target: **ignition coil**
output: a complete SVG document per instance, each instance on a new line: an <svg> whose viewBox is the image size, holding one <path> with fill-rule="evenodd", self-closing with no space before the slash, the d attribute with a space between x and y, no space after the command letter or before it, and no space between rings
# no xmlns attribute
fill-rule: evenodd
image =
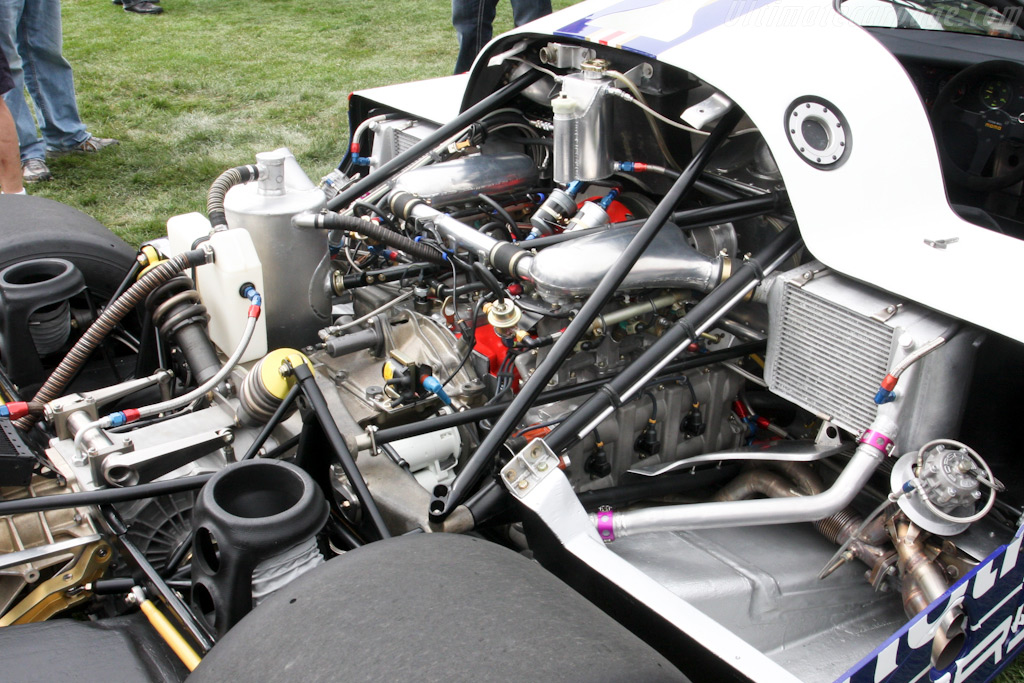
<svg viewBox="0 0 1024 683"><path fill-rule="evenodd" d="M587 459L584 464L584 471L590 474L592 479L599 479L609 475L612 470L611 464L604 448L604 443L598 440L595 445L595 450Z"/></svg>

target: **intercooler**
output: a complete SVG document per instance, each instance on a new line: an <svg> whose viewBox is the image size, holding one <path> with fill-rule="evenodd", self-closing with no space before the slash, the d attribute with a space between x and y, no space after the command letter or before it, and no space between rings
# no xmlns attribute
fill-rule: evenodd
<svg viewBox="0 0 1024 683"><path fill-rule="evenodd" d="M414 146L437 129L435 125L410 119L401 118L384 121L378 124L374 130L374 136L371 154L371 171Z"/></svg>
<svg viewBox="0 0 1024 683"><path fill-rule="evenodd" d="M779 275L769 292L770 333L764 374L770 390L855 435L870 426L877 408L873 400L883 378L904 357L950 329L951 321L929 310L833 273L816 263ZM959 411L966 389L964 370L969 370L978 334L961 332L953 342L938 349L904 374L896 391L900 394L899 411L910 426L898 445L904 450L916 447L936 433L948 436L959 427ZM930 372L915 372L926 364Z"/></svg>

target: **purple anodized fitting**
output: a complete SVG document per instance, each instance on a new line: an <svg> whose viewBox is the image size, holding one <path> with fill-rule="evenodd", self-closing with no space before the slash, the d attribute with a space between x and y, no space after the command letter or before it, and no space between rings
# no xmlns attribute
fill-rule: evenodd
<svg viewBox="0 0 1024 683"><path fill-rule="evenodd" d="M891 454L895 445L892 439L880 432L870 429L866 429L858 439L858 443L866 444L875 448L887 456Z"/></svg>
<svg viewBox="0 0 1024 683"><path fill-rule="evenodd" d="M613 521L614 512L611 510L602 510L597 512L597 529L600 537L605 543L609 543L615 540L614 526Z"/></svg>

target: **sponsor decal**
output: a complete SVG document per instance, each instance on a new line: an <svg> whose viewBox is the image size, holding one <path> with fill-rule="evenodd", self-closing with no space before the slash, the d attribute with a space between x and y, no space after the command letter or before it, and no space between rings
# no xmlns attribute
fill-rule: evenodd
<svg viewBox="0 0 1024 683"><path fill-rule="evenodd" d="M1023 526L1011 543L998 549L952 587L925 611L909 621L905 626L838 680L843 683L910 683L920 681L940 683L979 683L993 679L1024 647L1024 562L1020 561ZM931 667L931 644L942 617L948 610L957 605L967 614L966 638L958 656L948 667L940 671Z"/></svg>
<svg viewBox="0 0 1024 683"><path fill-rule="evenodd" d="M654 58L675 46L771 3L777 0L694 0L690 2L679 2L675 0L622 0L554 31L555 35L575 38L636 52Z"/></svg>

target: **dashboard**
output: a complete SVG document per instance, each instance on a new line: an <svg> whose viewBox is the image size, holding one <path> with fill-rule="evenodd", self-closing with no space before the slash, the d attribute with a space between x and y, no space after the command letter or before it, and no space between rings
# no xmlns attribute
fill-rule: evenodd
<svg viewBox="0 0 1024 683"><path fill-rule="evenodd" d="M1024 173L1024 75L1020 41L986 36L920 30L869 28L869 32L897 57L911 78L932 119L933 133L942 156L947 193L951 205L963 218L979 225L1024 239L1024 192L1020 178ZM1007 185L1000 182L990 182L993 176L1005 178ZM950 93L943 93L953 83ZM1004 69L997 62L1007 63Z"/></svg>

